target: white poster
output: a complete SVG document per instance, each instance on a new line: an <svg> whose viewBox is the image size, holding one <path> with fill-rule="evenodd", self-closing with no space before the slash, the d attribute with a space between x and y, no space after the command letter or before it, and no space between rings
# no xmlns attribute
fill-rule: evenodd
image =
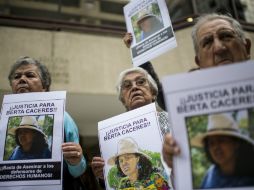
<svg viewBox="0 0 254 190"><path fill-rule="evenodd" d="M162 81L165 97L167 109L170 113L173 129L173 135L179 145L182 153L174 159L175 189L180 190L205 189L241 190L246 189L254 189L254 120L254 61L228 65L181 74L165 77Z"/></svg>
<svg viewBox="0 0 254 190"><path fill-rule="evenodd" d="M63 141L63 120L65 108L66 91L61 91L57 92L30 93L6 95L4 97L1 111L0 132L0 189L11 190L21 189L28 190L46 190L51 189L58 190L62 190L62 154L61 145Z"/></svg>
<svg viewBox="0 0 254 190"><path fill-rule="evenodd" d="M124 13L127 29L128 32L132 33L133 39L132 44L130 48L133 63L136 67L156 57L177 46L175 37L173 29L165 0L133 0L124 7Z"/></svg>
<svg viewBox="0 0 254 190"><path fill-rule="evenodd" d="M154 103L134 110L130 111L100 122L98 124L99 139L101 154L105 161L104 174L105 182L107 190L122 189L162 189L169 190L168 179L169 171L166 170L161 159L162 141L162 137L160 132L160 128L158 124L156 107Z"/></svg>

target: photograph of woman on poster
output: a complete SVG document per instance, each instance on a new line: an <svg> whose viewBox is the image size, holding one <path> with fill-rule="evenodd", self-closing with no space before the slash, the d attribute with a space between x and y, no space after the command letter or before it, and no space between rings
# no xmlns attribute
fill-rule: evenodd
<svg viewBox="0 0 254 190"><path fill-rule="evenodd" d="M168 190L170 189L168 183L160 172L159 169L153 168L151 158L140 150L136 142L132 138L128 137L123 139L119 140L118 145L118 149L116 155L112 157L108 160L108 165L116 165L118 175L120 176L120 180L117 188L115 189L121 190L134 189L132 190L139 189L159 189Z"/></svg>
<svg viewBox="0 0 254 190"><path fill-rule="evenodd" d="M145 39L151 35L155 33L164 27L162 17L161 19L160 11L158 5L159 4L153 3L146 8L140 11L135 15L132 18L133 27L137 43Z"/></svg>
<svg viewBox="0 0 254 190"><path fill-rule="evenodd" d="M13 127L8 131L10 135L14 136L16 144L17 145L12 152L8 159L9 160L17 160L36 159L47 159L51 158L51 152L49 148L46 135L38 124L37 120L36 120L35 116L23 116L19 126Z"/></svg>
<svg viewBox="0 0 254 190"><path fill-rule="evenodd" d="M197 135L191 139L191 145L196 147L203 148L208 160L212 163L209 168L205 173L200 186L201 189L212 188L235 187L247 187L254 186L254 142L252 138L250 138L248 134L241 132L238 124L232 116L232 114L226 113L219 113L219 114L208 115L208 123L207 130L205 133Z"/></svg>

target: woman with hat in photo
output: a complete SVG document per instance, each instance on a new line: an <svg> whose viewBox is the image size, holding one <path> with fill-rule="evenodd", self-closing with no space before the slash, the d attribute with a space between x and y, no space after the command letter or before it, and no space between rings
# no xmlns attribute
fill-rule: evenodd
<svg viewBox="0 0 254 190"><path fill-rule="evenodd" d="M109 158L108 163L110 165L116 165L118 170L118 174L121 178L117 189L121 190L128 189L134 189L132 190L139 189L163 189L168 190L170 189L167 182L159 172L158 170L154 169L152 165L151 158L147 155L142 152L138 147L137 143L132 138L129 137L122 139L118 142L117 153L114 157Z"/></svg>
<svg viewBox="0 0 254 190"><path fill-rule="evenodd" d="M215 114L213 115L209 115L208 119L208 123L207 132L201 135L195 136L191 141L192 146L203 147L209 160L210 160L212 164L206 173L206 174L202 181L201 188L211 188L234 187L239 187L254 186L254 141L247 135L242 133L239 128L237 122L233 119L231 115L227 114Z"/></svg>
<svg viewBox="0 0 254 190"><path fill-rule="evenodd" d="M9 158L9 160L17 160L36 159L46 159L51 158L51 153L48 146L46 138L47 138L45 134L39 126L35 117L33 116L24 116L19 126L12 128L9 130L9 134L14 135L15 137L16 144L18 145L14 150Z"/></svg>
<svg viewBox="0 0 254 190"><path fill-rule="evenodd" d="M150 11L146 10L144 10L139 12L138 17L136 23L138 27L141 32L140 37L141 38L137 39L137 42L141 41L158 31L164 27L162 21L155 15Z"/></svg>

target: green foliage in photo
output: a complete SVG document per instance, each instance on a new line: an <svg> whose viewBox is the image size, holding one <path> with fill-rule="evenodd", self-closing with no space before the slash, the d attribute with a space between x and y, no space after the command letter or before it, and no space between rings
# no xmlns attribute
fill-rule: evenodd
<svg viewBox="0 0 254 190"><path fill-rule="evenodd" d="M18 127L21 122L22 118L22 116L16 116L14 117L10 117L8 123L7 127L7 131L5 143L4 157L3 160L8 160L11 155L13 151L17 145L15 140L15 136L8 134L8 131L13 128ZM44 133L47 137L47 139L51 139L52 141L53 135L53 129L54 119L53 115L44 115L42 116L38 116L37 119L40 117L42 117L43 118L38 121L38 124L42 129ZM51 146L51 142L48 141L49 145L50 146ZM52 148L50 147L49 147L50 149Z"/></svg>
<svg viewBox="0 0 254 190"><path fill-rule="evenodd" d="M207 158L203 148L191 147L190 146L191 158L192 173L193 183L193 188L199 188L201 184L204 175L211 164L209 160L207 160ZM186 119L186 125L188 133L189 141L190 142L192 138L201 133L205 133L207 129L208 119L207 115L202 115L200 116L190 117Z"/></svg>
<svg viewBox="0 0 254 190"><path fill-rule="evenodd" d="M107 175L107 177L108 183L111 188L117 189L117 188L119 185L121 178L118 174L117 175L118 170L115 164L109 171ZM142 152L150 157L152 164L153 167L159 169L159 170L163 170L163 167L161 161L161 157L159 152L154 152L147 150L143 150Z"/></svg>

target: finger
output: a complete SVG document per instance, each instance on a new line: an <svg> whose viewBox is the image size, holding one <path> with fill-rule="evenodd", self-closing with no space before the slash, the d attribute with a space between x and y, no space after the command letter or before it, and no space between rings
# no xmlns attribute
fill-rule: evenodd
<svg viewBox="0 0 254 190"><path fill-rule="evenodd" d="M82 153L82 149L79 145L75 144L71 144L73 145L67 145L69 146L66 145L62 146L63 153L64 152L76 152L74 151L81 153Z"/></svg>
<svg viewBox="0 0 254 190"><path fill-rule="evenodd" d="M80 158L82 154L80 151L66 151L68 152L63 152L63 156L66 158Z"/></svg>

